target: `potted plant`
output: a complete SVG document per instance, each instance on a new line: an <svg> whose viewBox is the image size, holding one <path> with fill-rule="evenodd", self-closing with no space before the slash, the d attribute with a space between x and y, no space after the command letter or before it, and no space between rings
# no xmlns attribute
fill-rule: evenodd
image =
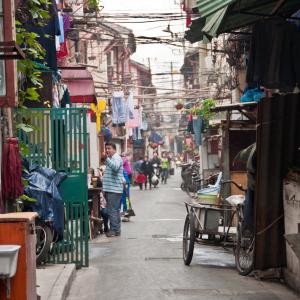
<svg viewBox="0 0 300 300"><path fill-rule="evenodd" d="M179 110L180 110L184 107L182 101L179 100L175 106L176 109Z"/></svg>
<svg viewBox="0 0 300 300"><path fill-rule="evenodd" d="M215 100L209 98L200 102L200 106L199 107L195 107L190 110L190 112L194 115L203 117L203 119L207 121L211 118L213 114L211 111L211 109L215 107Z"/></svg>

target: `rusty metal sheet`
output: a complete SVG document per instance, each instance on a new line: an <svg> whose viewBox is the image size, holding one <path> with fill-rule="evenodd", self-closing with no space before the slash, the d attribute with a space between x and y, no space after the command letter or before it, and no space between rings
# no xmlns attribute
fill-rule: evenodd
<svg viewBox="0 0 300 300"><path fill-rule="evenodd" d="M265 98L259 103L258 110L257 145L257 173L255 203L255 220L256 232L258 233L255 246L255 269L263 269L281 267L286 265L285 242L284 236L283 181L289 167L293 166L297 161L297 150L300 145L300 94L290 94L288 95L278 95L272 98Z"/></svg>

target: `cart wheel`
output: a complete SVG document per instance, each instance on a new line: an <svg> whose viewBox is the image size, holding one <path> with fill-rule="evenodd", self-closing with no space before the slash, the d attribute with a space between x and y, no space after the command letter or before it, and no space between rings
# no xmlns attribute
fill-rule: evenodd
<svg viewBox="0 0 300 300"><path fill-rule="evenodd" d="M237 228L236 244L235 251L235 260L237 269L240 275L245 276L246 276L252 272L254 265L254 242L255 244L254 236L249 235L249 237L247 236L248 237L243 236L242 230L242 226L241 222L239 222Z"/></svg>
<svg viewBox="0 0 300 300"><path fill-rule="evenodd" d="M190 264L192 260L194 248L195 238L195 223L193 213L190 212L186 217L184 226L183 237L183 258L185 265L190 265Z"/></svg>

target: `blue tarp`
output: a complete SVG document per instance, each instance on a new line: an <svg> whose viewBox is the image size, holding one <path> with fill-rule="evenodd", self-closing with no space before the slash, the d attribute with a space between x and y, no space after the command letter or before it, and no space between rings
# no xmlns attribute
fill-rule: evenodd
<svg viewBox="0 0 300 300"><path fill-rule="evenodd" d="M60 184L68 175L64 172L58 172L58 173L54 170L48 168L42 167L36 164L27 167L28 171L23 173L23 178L29 181L28 187L25 187L24 194L32 198L34 198L38 201L28 204L32 210L38 213L40 219L44 221L49 221L53 222L53 226L55 230L58 235L59 239L63 239L64 221L64 206L62 198L59 189Z"/></svg>

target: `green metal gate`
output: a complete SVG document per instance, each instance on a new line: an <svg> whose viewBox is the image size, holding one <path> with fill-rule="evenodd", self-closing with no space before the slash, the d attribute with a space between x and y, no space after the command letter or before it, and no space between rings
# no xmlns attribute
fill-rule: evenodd
<svg viewBox="0 0 300 300"><path fill-rule="evenodd" d="M50 257L50 261L54 263L75 263L79 266L88 266L89 261L88 254L88 202L87 179L87 141L86 110L82 108L64 108L42 109L37 108L28 110L28 117L31 124L36 127L35 131L27 133L23 131L19 131L19 139L29 147L28 159L32 162L35 162L42 166L55 169L57 171L63 171L67 172L68 176L62 184L60 188L65 208L65 221L64 240L54 244Z"/></svg>

